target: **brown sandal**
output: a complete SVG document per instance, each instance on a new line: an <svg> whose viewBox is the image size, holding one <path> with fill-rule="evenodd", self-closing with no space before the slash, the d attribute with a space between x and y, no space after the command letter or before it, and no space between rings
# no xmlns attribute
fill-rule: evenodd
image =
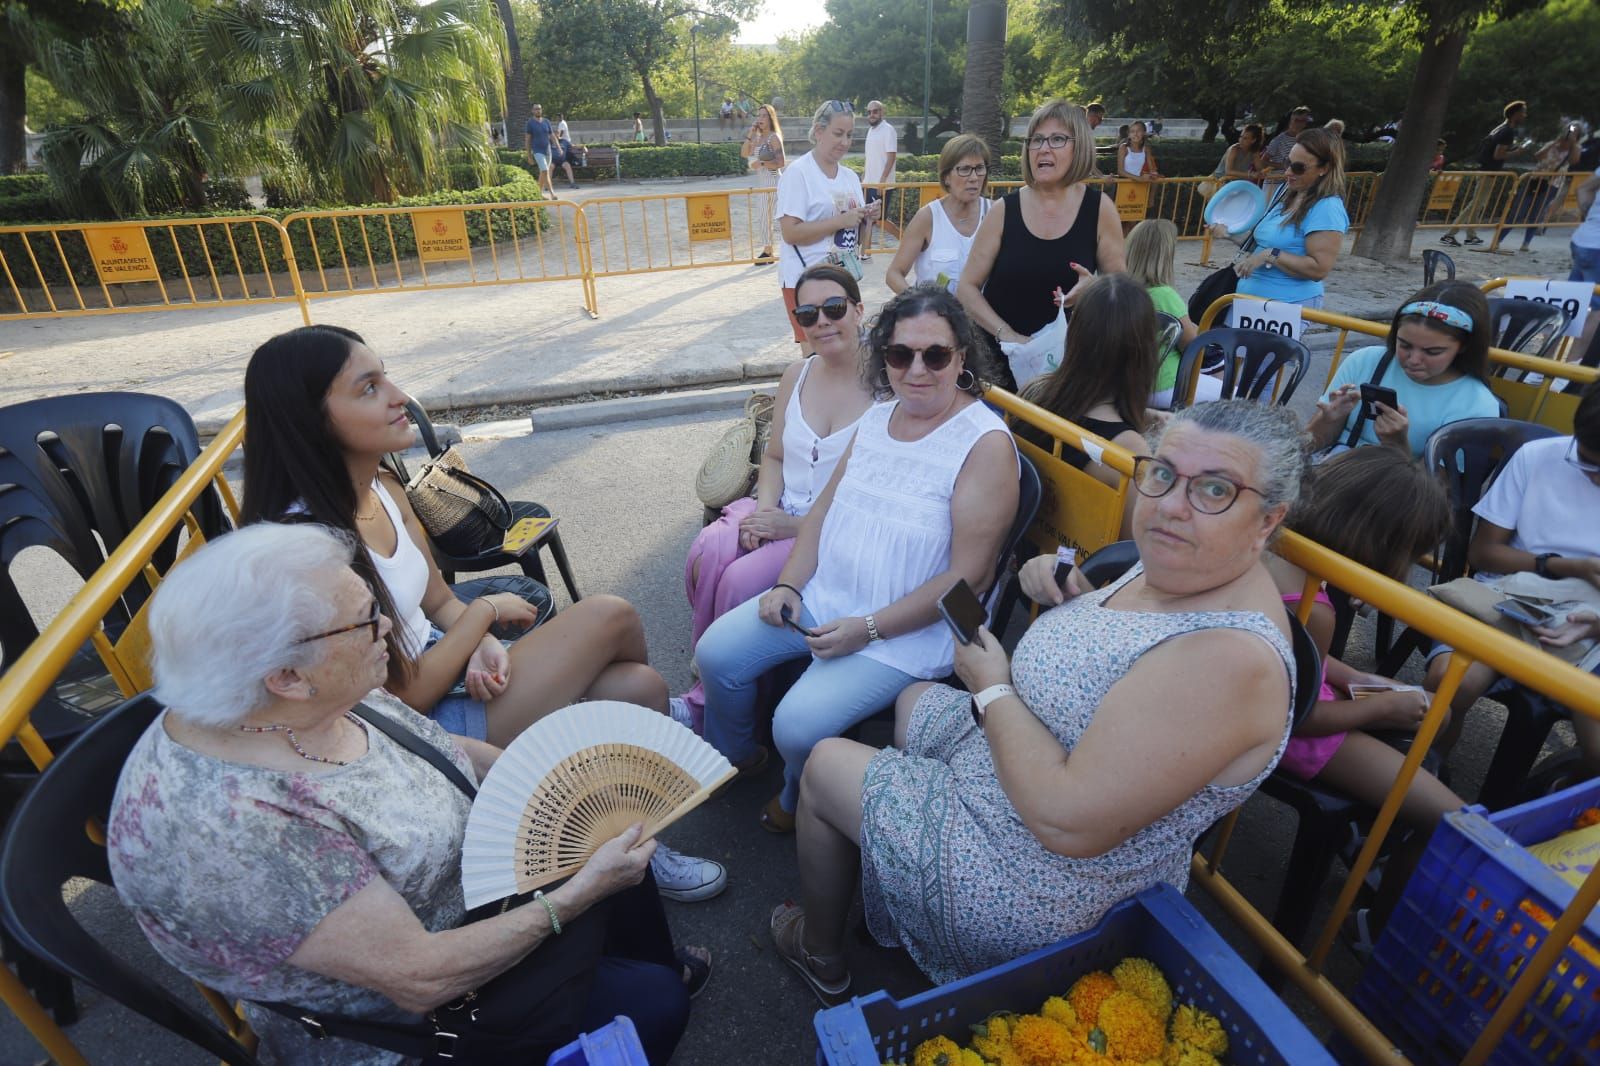
<svg viewBox="0 0 1600 1066"><path fill-rule="evenodd" d="M803 977L825 1007L835 1005L848 992L851 982L850 972L843 966L843 956L819 956L806 952L803 945L804 910L790 901L777 906L772 913L769 926L774 943L781 957ZM839 972L842 976L830 978L823 975L829 971Z"/></svg>
<svg viewBox="0 0 1600 1066"><path fill-rule="evenodd" d="M795 815L781 808L781 792L771 799L762 809L759 820L762 828L776 835L787 835L795 832Z"/></svg>

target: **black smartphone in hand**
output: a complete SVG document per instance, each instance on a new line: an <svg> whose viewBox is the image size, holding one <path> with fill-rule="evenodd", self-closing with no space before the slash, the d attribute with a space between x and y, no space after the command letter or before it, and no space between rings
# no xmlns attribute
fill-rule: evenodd
<svg viewBox="0 0 1600 1066"><path fill-rule="evenodd" d="M795 621L791 614L789 606L786 606L781 609L780 615L782 620L785 625L806 637L813 638L819 635L817 631L805 628Z"/></svg>
<svg viewBox="0 0 1600 1066"><path fill-rule="evenodd" d="M953 632L957 640L964 645L972 643L978 631L988 620L987 612L981 602L965 580L961 578L939 602L938 610Z"/></svg>
<svg viewBox="0 0 1600 1066"><path fill-rule="evenodd" d="M1398 409L1398 400L1396 391L1392 388L1363 382L1359 388L1362 407L1362 417L1368 420L1374 420L1380 415L1374 404L1379 402L1392 409Z"/></svg>

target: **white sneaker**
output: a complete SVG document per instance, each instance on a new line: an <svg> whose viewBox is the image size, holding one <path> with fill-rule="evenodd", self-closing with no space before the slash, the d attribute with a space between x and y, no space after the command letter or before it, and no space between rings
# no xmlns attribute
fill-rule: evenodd
<svg viewBox="0 0 1600 1066"><path fill-rule="evenodd" d="M725 889L727 881L726 869L720 864L711 860L683 855L659 842L651 861L651 869L661 896L679 902L697 902L713 898Z"/></svg>
<svg viewBox="0 0 1600 1066"><path fill-rule="evenodd" d="M695 729L691 710L685 698L676 696L669 698L669 714L673 721L690 729Z"/></svg>

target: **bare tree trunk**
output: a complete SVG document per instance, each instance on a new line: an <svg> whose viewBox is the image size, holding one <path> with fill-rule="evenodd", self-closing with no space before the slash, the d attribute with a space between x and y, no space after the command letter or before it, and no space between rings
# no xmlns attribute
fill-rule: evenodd
<svg viewBox="0 0 1600 1066"><path fill-rule="evenodd" d="M1468 29L1464 27L1442 34L1428 33L1424 38L1399 134L1393 147L1372 208L1353 248L1353 254L1393 264L1409 259L1412 239L1427 187L1430 163L1444 122L1452 84L1460 64Z"/></svg>
<svg viewBox="0 0 1600 1066"><path fill-rule="evenodd" d="M520 151L524 143L525 129L530 110L525 69L523 65L514 15L509 0L496 0L496 8L506 36L505 115L505 147Z"/></svg>
<svg viewBox="0 0 1600 1066"><path fill-rule="evenodd" d="M0 45L0 174L18 173L26 169L26 66L23 56L11 45Z"/></svg>
<svg viewBox="0 0 1600 1066"><path fill-rule="evenodd" d="M666 139L662 101L654 86L648 70L638 66L643 90L650 113L654 134L654 143L659 146L667 143Z"/></svg>
<svg viewBox="0 0 1600 1066"><path fill-rule="evenodd" d="M972 0L969 8L967 56L961 110L961 132L976 134L987 143L994 158L999 159L1001 142L1005 136L1000 96L1004 66L1007 6L1005 0Z"/></svg>

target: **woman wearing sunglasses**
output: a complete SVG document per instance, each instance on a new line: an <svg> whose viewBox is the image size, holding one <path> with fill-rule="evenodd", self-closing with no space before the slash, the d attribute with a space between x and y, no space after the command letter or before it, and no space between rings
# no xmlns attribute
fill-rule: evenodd
<svg viewBox="0 0 1600 1066"><path fill-rule="evenodd" d="M696 656L706 695L706 738L746 773L764 766L768 753L756 743L756 682L785 660L811 659L804 673L780 700L773 717L772 736L784 762L784 787L763 809L761 824L771 832L792 832L801 771L813 746L892 704L901 689L916 680L946 676L952 660L953 639L937 612L937 600L962 579L981 595L991 586L1000 544L1016 513L1019 461L1005 424L980 401L989 370L985 348L954 297L942 288L917 286L890 299L872 327L865 378L883 402L865 412L828 485L801 524L793 550L770 592L740 605L713 623L697 646Z"/></svg>
<svg viewBox="0 0 1600 1066"><path fill-rule="evenodd" d="M1257 251L1233 266L1240 279L1237 291L1240 295L1298 304L1311 310L1324 306L1324 281L1337 261L1350 221L1344 204L1345 176L1342 140L1323 127L1302 131L1289 152L1284 186L1253 233ZM1223 224L1213 225L1212 234L1237 240Z"/></svg>
<svg viewBox="0 0 1600 1066"><path fill-rule="evenodd" d="M779 180L774 211L781 233L780 276L785 306L791 309L796 305L795 289L802 271L836 257L854 260L862 221L877 217L881 202L867 205L859 175L841 164L853 141L854 113L849 101L830 100L817 107L808 135L814 149L788 164ZM798 322L793 323L794 340L803 346L807 340ZM852 272L860 277L859 265Z"/></svg>
<svg viewBox="0 0 1600 1066"><path fill-rule="evenodd" d="M963 134L947 140L939 156L939 180L945 195L921 208L907 226L884 280L896 294L908 288L907 272L914 266L917 284L938 284L954 292L977 230L990 205L987 194L990 154L987 145L975 135Z"/></svg>
<svg viewBox="0 0 1600 1066"><path fill-rule="evenodd" d="M1174 416L1136 470L1133 533L1142 561L1105 589L1091 590L1074 569L1064 589L1053 582L1054 554L1023 567L1024 591L1049 609L1028 629L1010 660L989 631L955 650L955 669L969 691L917 683L898 697L894 748L877 749L839 738L820 742L805 768L798 819L802 907L784 905L772 917L778 951L825 1001L849 989L845 928L859 873L869 929L882 944L905 946L928 978L940 983L963 977L1092 927L1109 907L1159 881L1185 886L1193 843L1209 825L1244 802L1276 764L1288 741L1294 670L1287 614L1261 556L1309 475L1297 416L1284 408L1227 400L1188 408Z"/></svg>
<svg viewBox="0 0 1600 1066"><path fill-rule="evenodd" d="M692 647L712 622L733 608L772 587L788 558L803 519L827 485L873 395L862 372L861 329L865 314L856 280L840 268L826 263L807 268L795 286L799 303L791 313L814 353L785 370L776 396L772 431L759 468L755 494L724 507L720 518L703 529L691 545L685 568L686 589L693 611ZM698 732L703 732L704 688L698 681L673 707L673 715Z"/></svg>
<svg viewBox="0 0 1600 1066"><path fill-rule="evenodd" d="M1060 293L1069 309L1076 302L1079 281L1098 272L1120 272L1126 268L1122 225L1113 200L1085 182L1096 176L1093 135L1083 109L1058 98L1041 106L1031 117L1024 142L1022 174L1026 186L999 200L979 227L956 291L964 307L980 328L1000 342L1024 343L1057 318L1056 294ZM1017 385L998 347L990 349L1000 367L997 382L1014 391Z"/></svg>
<svg viewBox="0 0 1600 1066"><path fill-rule="evenodd" d="M410 448L415 433L404 408L408 396L386 376L381 360L354 331L319 324L279 334L255 350L246 372L245 490L241 515L246 522L310 519L359 538L354 565L395 627L388 637L387 690L452 732L503 747L542 716L584 698L622 700L667 712L668 694L663 678L650 666L642 623L632 605L610 594L586 597L506 647L489 632L496 623L528 625L533 612L518 595L498 594L462 603L444 581L402 484L383 463L386 454ZM663 846L652 861L664 893L681 902L709 898L725 888L726 872L718 863L683 856Z"/></svg>

